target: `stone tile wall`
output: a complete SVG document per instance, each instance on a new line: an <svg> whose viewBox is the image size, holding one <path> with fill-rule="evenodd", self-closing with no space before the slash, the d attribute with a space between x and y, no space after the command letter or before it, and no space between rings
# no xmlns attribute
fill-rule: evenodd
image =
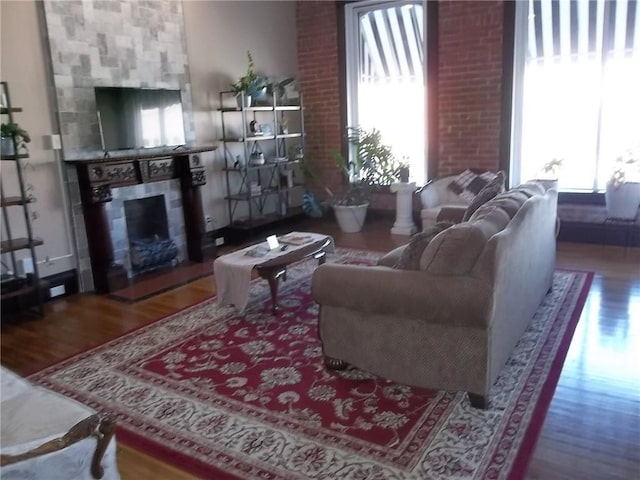
<svg viewBox="0 0 640 480"><path fill-rule="evenodd" d="M141 87L175 89L181 89L186 143L194 143L195 133L182 5L181 0L148 1L138 0L68 0L42 2L46 22L51 61L62 140L64 160L97 156L101 154L94 90L95 86ZM93 284L75 167L70 166L66 172L73 219L74 234L78 252L79 277L82 291L93 290Z"/></svg>

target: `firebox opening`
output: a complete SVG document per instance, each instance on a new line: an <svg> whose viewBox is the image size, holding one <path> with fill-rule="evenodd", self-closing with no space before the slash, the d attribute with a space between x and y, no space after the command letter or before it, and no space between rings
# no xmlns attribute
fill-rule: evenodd
<svg viewBox="0 0 640 480"><path fill-rule="evenodd" d="M133 274L136 275L162 267L174 264L178 254L178 250L176 244L169 236L168 222L164 194L146 198L124 201L124 207L130 250L130 255Z"/></svg>

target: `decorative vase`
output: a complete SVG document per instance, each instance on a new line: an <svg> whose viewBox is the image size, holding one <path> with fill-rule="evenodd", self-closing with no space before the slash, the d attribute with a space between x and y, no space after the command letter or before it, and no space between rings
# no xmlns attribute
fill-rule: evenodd
<svg viewBox="0 0 640 480"><path fill-rule="evenodd" d="M409 167L401 167L399 170L399 178L400 182L404 183L408 183L409 182L410 172Z"/></svg>
<svg viewBox="0 0 640 480"><path fill-rule="evenodd" d="M247 108L251 107L251 102L252 98L251 95L247 95L241 93L236 96L237 104L238 108L240 109Z"/></svg>
<svg viewBox="0 0 640 480"><path fill-rule="evenodd" d="M333 206L337 222L343 232L348 233L353 233L360 232L364 224L369 203L365 204L352 206L340 205L335 205Z"/></svg>
<svg viewBox="0 0 640 480"><path fill-rule="evenodd" d="M15 154L14 143L12 138L3 136L4 137L0 137L1 141L0 148L2 155L13 155Z"/></svg>
<svg viewBox="0 0 640 480"><path fill-rule="evenodd" d="M605 195L607 214L609 218L624 220L632 220L636 218L640 204L640 183L634 182L627 182L615 185L612 183L607 184Z"/></svg>

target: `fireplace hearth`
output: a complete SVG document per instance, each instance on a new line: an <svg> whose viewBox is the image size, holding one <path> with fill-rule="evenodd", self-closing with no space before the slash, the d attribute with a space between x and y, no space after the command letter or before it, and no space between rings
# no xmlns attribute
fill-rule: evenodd
<svg viewBox="0 0 640 480"><path fill-rule="evenodd" d="M136 275L177 263L178 251L176 243L170 238L164 194L151 197L123 201L126 222L132 273Z"/></svg>

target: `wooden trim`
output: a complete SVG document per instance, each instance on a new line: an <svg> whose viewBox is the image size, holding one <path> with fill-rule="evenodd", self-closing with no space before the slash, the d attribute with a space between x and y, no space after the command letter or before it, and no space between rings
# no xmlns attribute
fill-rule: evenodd
<svg viewBox="0 0 640 480"><path fill-rule="evenodd" d="M338 70L340 107L339 118L341 130L341 142L340 149L343 156L347 157L349 153L349 146L347 138L345 134L347 127L348 109L347 86L346 43L345 5L351 2L343 1L336 1L337 17L337 26ZM343 183L349 182L343 175Z"/></svg>
<svg viewBox="0 0 640 480"><path fill-rule="evenodd" d="M120 152L116 151L107 152L103 155L83 158L65 158L64 161L71 164L85 164L92 165L98 163L113 163L150 160L167 157L174 157L188 156L195 153L199 153L211 151L214 151L219 147L215 146L203 146L201 147L192 147L174 148L169 150L159 149L150 149L150 151L141 152L127 151Z"/></svg>
<svg viewBox="0 0 640 480"><path fill-rule="evenodd" d="M102 418L98 428L98 441L92 458L91 469L92 476L97 479L101 479L104 475L104 468L102 465L102 461L105 452L115 432L115 422L111 417L107 416Z"/></svg>
<svg viewBox="0 0 640 480"><path fill-rule="evenodd" d="M73 426L66 434L61 437L48 441L37 447L24 453L16 455L10 455L4 454L0 455L0 465L4 466L24 461L61 450L86 438L93 437L98 437L97 445L92 459L91 470L93 478L100 479L104 474L104 469L101 464L102 459L109 443L115 432L115 422L108 416L101 417L97 413L82 420Z"/></svg>
<svg viewBox="0 0 640 480"><path fill-rule="evenodd" d="M500 130L499 151L499 161L498 168L506 173L506 186L509 187L509 178L511 154L511 135L513 110L512 105L513 90L515 27L516 1L508 0L503 3L503 36L502 40L503 44L502 59L502 90Z"/></svg>
<svg viewBox="0 0 640 480"><path fill-rule="evenodd" d="M426 112L426 143L425 148L427 167L427 180L438 177L439 157L439 75L438 63L439 59L438 54L438 2L429 1L426 5L427 12L426 25L427 30L426 61L426 72L425 76L426 82L425 108Z"/></svg>

